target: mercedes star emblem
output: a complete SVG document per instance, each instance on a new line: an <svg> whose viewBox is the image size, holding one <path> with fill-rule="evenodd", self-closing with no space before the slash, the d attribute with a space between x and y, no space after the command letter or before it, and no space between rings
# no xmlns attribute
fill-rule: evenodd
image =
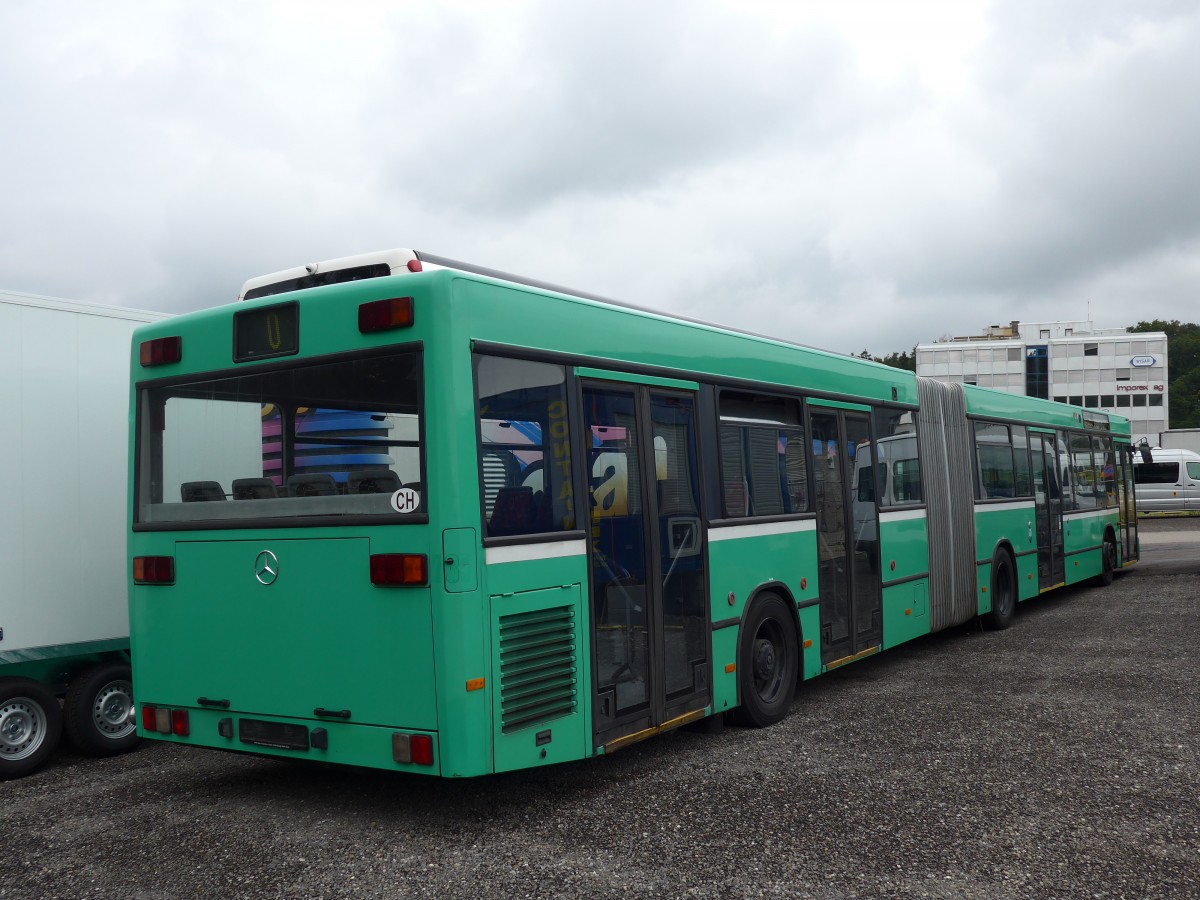
<svg viewBox="0 0 1200 900"><path fill-rule="evenodd" d="M262 550L255 559L254 569L255 577L262 585L272 585L278 577L279 565L276 555L271 550Z"/></svg>

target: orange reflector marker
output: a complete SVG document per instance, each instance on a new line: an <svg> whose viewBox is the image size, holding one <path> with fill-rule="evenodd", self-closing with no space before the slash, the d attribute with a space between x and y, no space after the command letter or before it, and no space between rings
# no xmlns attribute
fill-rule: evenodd
<svg viewBox="0 0 1200 900"><path fill-rule="evenodd" d="M905 615L907 616L911 616L912 612L911 608L907 608L906 610L905 608Z"/></svg>
<svg viewBox="0 0 1200 900"><path fill-rule="evenodd" d="M804 648L810 648L812 645L813 641L810 639L804 641L804 645L803 643Z"/></svg>
<svg viewBox="0 0 1200 900"><path fill-rule="evenodd" d="M474 678L476 679L471 679L466 682L466 690L469 692L480 690L485 687L486 679L484 678Z"/></svg>
<svg viewBox="0 0 1200 900"><path fill-rule="evenodd" d="M981 592L986 594L987 592L987 588L986 586L981 588Z"/></svg>
<svg viewBox="0 0 1200 900"><path fill-rule="evenodd" d="M175 582L174 562L173 557L165 556L146 556L133 558L133 579L136 584L171 584Z"/></svg>
<svg viewBox="0 0 1200 900"><path fill-rule="evenodd" d="M736 663L730 663L725 666L725 673L733 673L736 669Z"/></svg>
<svg viewBox="0 0 1200 900"><path fill-rule="evenodd" d="M370 575L371 583L378 586L425 586L428 582L428 568L427 557L423 554L375 554L370 557Z"/></svg>
<svg viewBox="0 0 1200 900"><path fill-rule="evenodd" d="M147 341L140 343L139 352L140 364L144 367L149 367L173 363L180 361L182 356L182 340L180 336L171 336Z"/></svg>
<svg viewBox="0 0 1200 900"><path fill-rule="evenodd" d="M358 311L358 327L361 333L372 333L408 327L414 323L413 297L401 297L375 301L359 305Z"/></svg>

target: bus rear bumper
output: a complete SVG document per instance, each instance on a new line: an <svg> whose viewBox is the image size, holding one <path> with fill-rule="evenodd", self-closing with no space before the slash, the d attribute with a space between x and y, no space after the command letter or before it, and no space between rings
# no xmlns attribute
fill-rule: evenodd
<svg viewBox="0 0 1200 900"><path fill-rule="evenodd" d="M138 710L138 734L147 739L222 750L433 775L441 775L441 756L437 733L425 730L387 727L349 722L291 718L194 707L167 707L147 703Z"/></svg>

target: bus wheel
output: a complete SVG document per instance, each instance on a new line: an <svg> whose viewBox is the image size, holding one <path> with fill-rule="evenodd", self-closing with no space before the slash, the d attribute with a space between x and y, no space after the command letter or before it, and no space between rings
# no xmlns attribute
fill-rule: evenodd
<svg viewBox="0 0 1200 900"><path fill-rule="evenodd" d="M92 756L111 756L129 751L137 744L136 723L133 717L134 699L130 665L121 663L102 663L82 671L71 683L67 693L65 705L65 722L68 735L78 749Z"/></svg>
<svg viewBox="0 0 1200 900"><path fill-rule="evenodd" d="M61 733L62 715L58 700L48 688L37 682L26 679L0 682L0 780L16 778L32 773L43 764L56 747Z"/></svg>
<svg viewBox="0 0 1200 900"><path fill-rule="evenodd" d="M789 710L796 686L798 667L798 644L793 617L786 603L775 594L763 594L754 602L741 632L738 670L741 699L739 718L744 722L755 727L766 727L783 719Z"/></svg>
<svg viewBox="0 0 1200 900"><path fill-rule="evenodd" d="M1016 582L1012 561L1007 552L998 549L992 561L991 574L992 609L984 618L985 627L995 630L1007 629L1011 624L1015 614L1017 601Z"/></svg>
<svg viewBox="0 0 1200 900"><path fill-rule="evenodd" d="M1096 578L1096 583L1101 586L1111 585L1114 579L1117 551L1115 542L1110 535L1106 535L1102 547L1102 568L1100 573Z"/></svg>

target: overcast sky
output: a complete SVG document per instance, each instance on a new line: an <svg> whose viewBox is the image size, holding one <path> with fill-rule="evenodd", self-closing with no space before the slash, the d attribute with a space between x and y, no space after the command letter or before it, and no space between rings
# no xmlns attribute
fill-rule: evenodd
<svg viewBox="0 0 1200 900"><path fill-rule="evenodd" d="M835 350L886 352L1016 319L1092 319L1102 327L1155 318L1200 319L1200 2L1088 0L742 2L521 2L265 3L0 1L0 289L176 313L231 302L245 278L308 262L392 247L408 247Z"/></svg>

